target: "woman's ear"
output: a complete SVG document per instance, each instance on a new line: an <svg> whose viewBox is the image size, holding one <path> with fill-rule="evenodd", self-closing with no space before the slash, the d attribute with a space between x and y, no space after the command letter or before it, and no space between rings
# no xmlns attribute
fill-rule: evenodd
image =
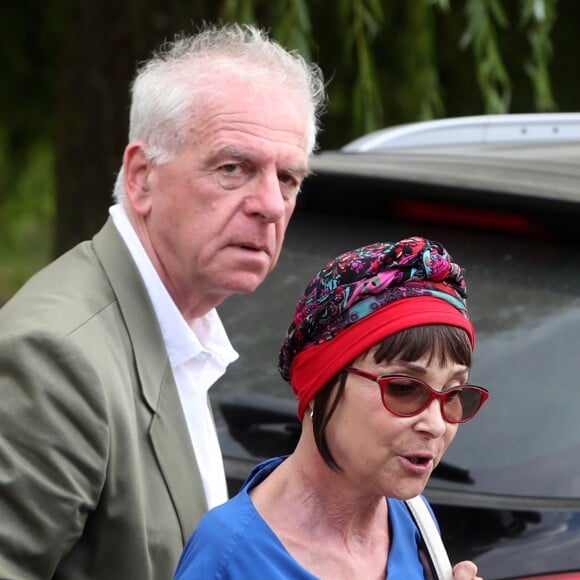
<svg viewBox="0 0 580 580"><path fill-rule="evenodd" d="M127 202L136 213L142 216L146 216L149 212L151 208L151 201L150 186L148 181L152 163L151 159L147 156L146 143L135 141L129 143L126 147L124 153L123 160L124 182Z"/></svg>

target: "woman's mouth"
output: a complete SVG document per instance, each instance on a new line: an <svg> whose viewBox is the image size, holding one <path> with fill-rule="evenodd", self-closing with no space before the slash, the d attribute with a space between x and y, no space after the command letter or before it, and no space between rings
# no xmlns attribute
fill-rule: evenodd
<svg viewBox="0 0 580 580"><path fill-rule="evenodd" d="M414 474L422 475L431 471L434 466L434 456L431 454L414 453L400 456L404 468Z"/></svg>

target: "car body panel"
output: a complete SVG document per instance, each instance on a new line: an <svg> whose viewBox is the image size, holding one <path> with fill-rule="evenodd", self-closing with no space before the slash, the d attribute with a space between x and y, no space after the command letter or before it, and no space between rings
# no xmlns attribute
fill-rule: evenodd
<svg viewBox="0 0 580 580"><path fill-rule="evenodd" d="M517 148L512 145L480 145L469 147L450 146L440 147L436 150L428 148L412 148L384 153L351 153L346 156L342 151L321 153L311 159L312 170L318 174L325 173L346 176L360 176L393 181L398 180L413 183L420 181L422 187L428 185L458 188L468 197L470 190L485 191L491 195L495 193L517 195L546 201L578 203L580 171L580 140L555 144L527 144Z"/></svg>

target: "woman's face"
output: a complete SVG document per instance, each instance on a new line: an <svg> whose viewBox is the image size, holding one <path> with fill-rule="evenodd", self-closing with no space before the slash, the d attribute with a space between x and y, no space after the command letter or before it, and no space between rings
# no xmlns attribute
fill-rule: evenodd
<svg viewBox="0 0 580 580"><path fill-rule="evenodd" d="M418 415L410 417L398 417L389 412L383 405L378 383L363 377L348 373L344 394L327 427L326 434L331 453L344 471L343 476L349 484L363 496L387 496L402 499L410 498L422 492L432 472L456 434L458 425L446 422L443 418L439 401L435 400ZM444 367L437 357L425 356L415 361L392 361L388 363L376 363L371 353L366 353L354 361L352 366L378 375L403 374L415 377L429 384L433 389L440 391L465 383L468 378L468 367L449 361Z"/></svg>

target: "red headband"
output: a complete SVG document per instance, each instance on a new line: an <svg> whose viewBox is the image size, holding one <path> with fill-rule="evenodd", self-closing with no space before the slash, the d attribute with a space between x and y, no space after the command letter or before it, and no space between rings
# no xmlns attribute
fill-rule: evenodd
<svg viewBox="0 0 580 580"><path fill-rule="evenodd" d="M427 296L420 296L395 301L367 316L338 333L333 339L308 347L296 354L290 368L290 382L299 402L298 415L301 419L308 404L320 389L324 386L341 370L361 354L387 337L407 328L431 324L444 324L461 328L467 332L473 349L475 345L474 329L470 322L460 311L445 300Z"/></svg>

